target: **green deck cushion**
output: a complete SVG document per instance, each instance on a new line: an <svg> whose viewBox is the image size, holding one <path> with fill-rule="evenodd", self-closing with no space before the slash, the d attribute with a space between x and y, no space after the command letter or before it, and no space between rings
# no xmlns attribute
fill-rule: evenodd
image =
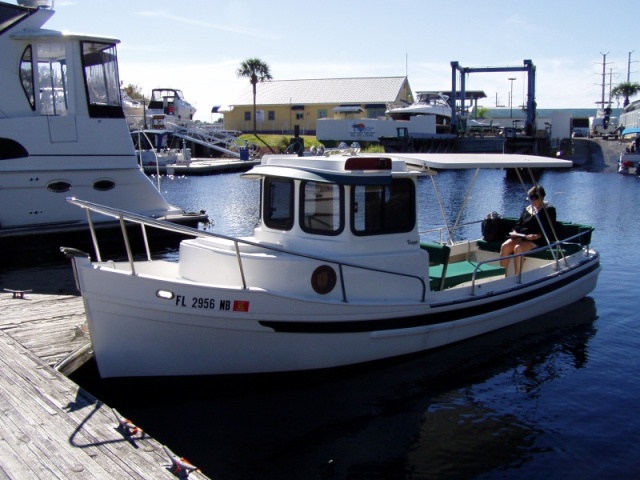
<svg viewBox="0 0 640 480"><path fill-rule="evenodd" d="M444 286L445 289L466 282L471 281L473 277L473 273L477 266L477 262L465 261L451 263L447 264ZM505 268L490 264L482 264L478 269L476 273L476 279L486 278L488 277L505 274ZM442 275L443 265L434 265L429 268L430 285L432 289L438 289Z"/></svg>

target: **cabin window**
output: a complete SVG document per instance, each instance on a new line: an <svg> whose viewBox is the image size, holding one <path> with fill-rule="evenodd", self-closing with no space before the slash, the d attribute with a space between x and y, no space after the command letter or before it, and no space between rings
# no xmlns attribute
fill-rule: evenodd
<svg viewBox="0 0 640 480"><path fill-rule="evenodd" d="M275 111L271 110L269 111L268 112L268 121L275 121Z"/></svg>
<svg viewBox="0 0 640 480"><path fill-rule="evenodd" d="M62 115L66 113L68 109L68 100L69 96L67 78L67 52L64 44L54 43L42 43L37 45L37 73L39 82L40 106L40 113L43 115Z"/></svg>
<svg viewBox="0 0 640 480"><path fill-rule="evenodd" d="M328 110L326 109L318 109L317 112L317 117L318 119L327 118L328 116Z"/></svg>
<svg viewBox="0 0 640 480"><path fill-rule="evenodd" d="M29 102L32 111L35 111L36 107L35 102L35 93L32 58L32 47L30 44L23 53L20 64L20 78L23 90Z"/></svg>
<svg viewBox="0 0 640 480"><path fill-rule="evenodd" d="M294 219L294 210L293 206L294 194L294 185L293 180L276 178L266 177L264 182L263 217L265 225L270 228L282 230L289 230L293 227Z"/></svg>
<svg viewBox="0 0 640 480"><path fill-rule="evenodd" d="M301 226L304 232L327 235L337 235L343 230L344 216L342 205L343 190L341 186L310 181L302 183L301 194Z"/></svg>
<svg viewBox="0 0 640 480"><path fill-rule="evenodd" d="M408 232L413 230L415 225L415 185L410 179L394 179L390 185L369 185L363 186L359 185L352 188L351 208L352 230L354 234L361 236Z"/></svg>
<svg viewBox="0 0 640 480"><path fill-rule="evenodd" d="M116 45L96 42L81 42L85 86L88 104L89 116L93 118L125 118L121 103L116 49Z"/></svg>
<svg viewBox="0 0 640 480"><path fill-rule="evenodd" d="M244 114L244 120L247 121L251 121L251 112L249 111L245 111Z"/></svg>

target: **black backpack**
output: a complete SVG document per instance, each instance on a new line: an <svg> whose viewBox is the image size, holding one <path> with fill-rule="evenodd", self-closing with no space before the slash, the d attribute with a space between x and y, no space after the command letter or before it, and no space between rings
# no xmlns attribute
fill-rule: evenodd
<svg viewBox="0 0 640 480"><path fill-rule="evenodd" d="M495 211L488 214L482 222L481 230L482 232L483 240L490 242L502 242L506 235L503 224L502 217Z"/></svg>

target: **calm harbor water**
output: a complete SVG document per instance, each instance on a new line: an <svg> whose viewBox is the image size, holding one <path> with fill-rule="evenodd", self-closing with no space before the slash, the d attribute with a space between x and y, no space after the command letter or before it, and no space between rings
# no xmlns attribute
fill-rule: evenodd
<svg viewBox="0 0 640 480"><path fill-rule="evenodd" d="M640 267L640 215L637 208L640 179L606 172L575 171L543 173L540 181L558 212L558 219L595 225L593 244L601 252L603 268L597 289L587 298L566 308L506 330L408 359L324 373L174 380L100 380L90 363L72 378L118 410L158 440L203 469L213 479L475 479L532 478L561 479L640 478L640 419L637 414L640 329L636 284ZM242 235L250 233L257 219L257 182L231 174L217 176L162 179L162 190L168 200L188 210L206 209L214 221L213 231ZM523 188L497 171L483 173L476 181L465 221L481 218L492 210L516 217L524 206ZM29 278L38 285L23 288L65 290L72 267L64 264L43 268L0 270L1 283ZM441 196L454 204L465 191L471 174L459 172L439 173ZM426 198L420 209L421 226L438 221L428 178L420 182ZM468 226L473 234L479 234L479 224Z"/></svg>

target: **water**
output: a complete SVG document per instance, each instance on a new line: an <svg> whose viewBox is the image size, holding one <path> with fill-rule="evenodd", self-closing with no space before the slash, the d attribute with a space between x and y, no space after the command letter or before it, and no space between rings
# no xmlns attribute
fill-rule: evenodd
<svg viewBox="0 0 640 480"><path fill-rule="evenodd" d="M89 365L73 378L171 449L202 468L209 477L217 479L474 479L534 478L561 479L640 478L640 421L637 410L640 341L636 289L639 267L640 216L636 209L640 179L613 174L572 170L568 172L545 172L540 180L557 210L559 219L594 225L593 245L601 251L603 268L597 288L587 299L543 317L464 343L404 360L330 372L226 378L167 380L98 380L94 365ZM162 189L168 200L188 210L206 209L214 221L213 231L242 235L250 233L258 217L257 207L247 199L258 194L258 183L232 174L207 177L163 179ZM518 216L524 204L524 191L500 172L488 172L477 179L464 221L480 218L492 210L508 216ZM56 293L66 288L71 266L50 268L0 271L0 282L8 287L10 280L37 278L39 287ZM448 185L440 190L445 198L456 199L466 188L469 172L443 172L439 179ZM420 205L420 222L435 221L434 206L427 201ZM419 185L426 195L431 184L425 178ZM479 224L468 226L472 233L479 234Z"/></svg>

